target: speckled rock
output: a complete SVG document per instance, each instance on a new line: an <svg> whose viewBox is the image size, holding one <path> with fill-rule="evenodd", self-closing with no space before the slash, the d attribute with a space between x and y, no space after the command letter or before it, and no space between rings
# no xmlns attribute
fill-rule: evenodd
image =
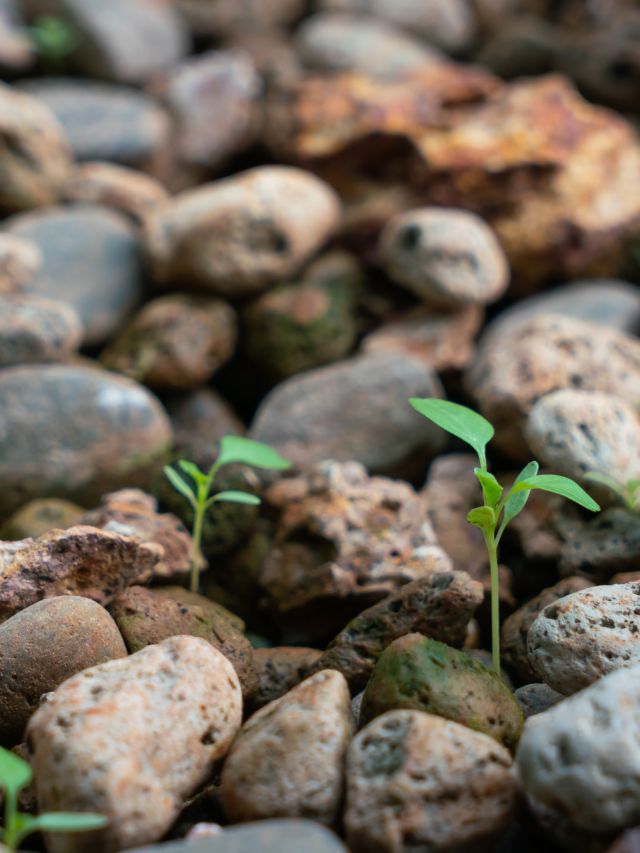
<svg viewBox="0 0 640 853"><path fill-rule="evenodd" d="M358 264L353 256L340 252L332 252L319 260L306 270L301 281L274 288L251 303L243 314L243 325L246 351L252 362L265 372L277 378L285 377L336 361L347 356L353 347L356 337L355 299L361 276Z"/></svg>
<svg viewBox="0 0 640 853"><path fill-rule="evenodd" d="M255 649L253 653L254 666L258 680L257 690L252 698L251 707L255 710L281 697L308 676L311 668L317 661L321 655L321 650L305 647L277 647Z"/></svg>
<svg viewBox="0 0 640 853"><path fill-rule="evenodd" d="M5 296L20 293L34 277L40 266L42 261L40 253L37 247L33 242L8 234L0 233L0 295Z"/></svg>
<svg viewBox="0 0 640 853"><path fill-rule="evenodd" d="M0 208L5 211L19 211L55 203L60 199L62 188L71 170L71 154L62 129L47 106L39 100L4 84L0 84L0 156L2 164L2 188L0 192Z"/></svg>
<svg viewBox="0 0 640 853"><path fill-rule="evenodd" d="M527 645L530 664L544 682L564 695L575 693L613 670L630 667L640 662L640 621L637 614L640 609L640 582L593 587L574 593L544 608L533 623L529 631Z"/></svg>
<svg viewBox="0 0 640 853"><path fill-rule="evenodd" d="M352 730L350 697L348 687L342 675L334 671L322 671L307 679L279 699L256 712L244 725L232 746L223 769L221 785L222 800L227 817L233 822L279 817L306 817L331 826L337 818L343 792L343 760Z"/></svg>
<svg viewBox="0 0 640 853"><path fill-rule="evenodd" d="M340 363L312 370L284 381L268 394L259 407L251 426L250 437L273 445L287 458L302 469L326 459L359 461L375 474L393 472L416 457L434 455L444 444L443 432L412 411L406 400L412 396L426 397L443 395L439 380L420 360L398 353L374 353L351 358Z"/></svg>
<svg viewBox="0 0 640 853"><path fill-rule="evenodd" d="M141 544L134 538L79 525L65 530L52 530L37 538L0 543L0 621L4 621L20 610L42 599L62 595L81 595L105 605L130 584L145 582L150 579L154 567L162 553L160 547L150 544Z"/></svg>
<svg viewBox="0 0 640 853"><path fill-rule="evenodd" d="M146 390L132 381L90 368L55 365L9 367L0 372L0 480L3 484L0 496L0 512L11 512L29 500L41 497L59 497L90 504L106 491L126 485L141 484L149 477L149 467L161 459L171 443L170 424L158 401Z"/></svg>
<svg viewBox="0 0 640 853"><path fill-rule="evenodd" d="M544 712L562 701L565 697L544 683L530 683L520 687L515 691L514 696L520 707L525 719Z"/></svg>
<svg viewBox="0 0 640 853"><path fill-rule="evenodd" d="M136 537L139 541L159 546L160 559L154 567L153 580L166 579L182 574L186 575L190 567L192 541L189 532L177 517L169 513L158 513L158 507L155 498L138 489L123 489L103 496L98 507L83 514L78 523L121 534Z"/></svg>
<svg viewBox="0 0 640 853"><path fill-rule="evenodd" d="M100 358L105 366L157 390L189 390L205 384L221 366L232 357L236 340L236 319L234 310L222 300L178 295L171 295L148 302L123 330L110 343Z"/></svg>
<svg viewBox="0 0 640 853"><path fill-rule="evenodd" d="M509 267L504 253L490 227L476 215L464 210L425 207L397 215L388 222L380 236L380 251L386 272L392 280L408 288L424 302L438 306L453 307L494 302L504 293L509 282Z"/></svg>
<svg viewBox="0 0 640 853"><path fill-rule="evenodd" d="M339 225L340 204L337 196L329 186L312 174L296 168L281 166L262 166L180 194L152 214L147 220L146 247L153 276L161 285L174 282L195 284L224 296L237 298L254 293L297 273L302 266L326 241Z"/></svg>
<svg viewBox="0 0 640 853"><path fill-rule="evenodd" d="M9 296L0 296L0 368L22 364L66 361L80 346L83 332L80 320L74 309L65 303L40 297L19 295Z"/></svg>
<svg viewBox="0 0 640 853"><path fill-rule="evenodd" d="M267 503L280 509L272 545L264 561L259 581L267 593L276 619L291 631L300 631L300 641L326 640L365 607L379 600L405 583L429 572L434 567L449 568L448 558L438 545L431 527L426 519L424 503L407 483L383 478L369 478L363 466L353 462L323 462L299 478L288 478L273 486L265 497Z"/></svg>
<svg viewBox="0 0 640 853"><path fill-rule="evenodd" d="M140 223L148 213L168 198L168 193L158 181L146 174L127 167L105 162L88 162L78 166L73 172L64 189L64 195L71 202L83 204L98 204L115 210Z"/></svg>
<svg viewBox="0 0 640 853"><path fill-rule="evenodd" d="M150 589L138 586L132 586L119 595L111 604L110 609L131 654L147 646L156 644L172 636L183 635L195 636L207 640L231 662L238 675L245 696L252 695L257 685L257 676L253 666L253 654L250 642L243 634L243 622L220 605L206 598L179 587L157 587Z"/></svg>
<svg viewBox="0 0 640 853"><path fill-rule="evenodd" d="M307 68L322 72L354 71L385 78L401 77L405 74L430 62L439 61L438 55L420 40L379 18L363 15L335 12L325 12L308 17L297 30L295 41L298 53Z"/></svg>
<svg viewBox="0 0 640 853"><path fill-rule="evenodd" d="M332 668L341 671L346 676L353 693L364 687L380 655L393 641L406 634L416 632L460 648L465 641L468 623L482 601L483 594L481 584L473 580L465 573L439 568L434 568L419 579L407 584L378 603L360 613L337 635L315 665L315 669Z"/></svg>
<svg viewBox="0 0 640 853"><path fill-rule="evenodd" d="M194 32L203 35L230 35L248 30L260 32L289 25L302 15L305 7L303 0L245 0L239 5L236 0L176 0L176 6L185 17Z"/></svg>
<svg viewBox="0 0 640 853"><path fill-rule="evenodd" d="M510 753L492 738L453 722L420 711L398 710L386 713L362 729L349 748L347 762L347 794L345 818L347 841L353 853L408 853L412 850L446 851L450 850L479 849L478 845L495 836L508 825L517 805L518 783L512 771Z"/></svg>
<svg viewBox="0 0 640 853"><path fill-rule="evenodd" d="M65 529L76 525L86 510L70 501L54 498L44 498L30 501L10 516L0 528L0 539L13 540L36 538L53 529Z"/></svg>
<svg viewBox="0 0 640 853"><path fill-rule="evenodd" d="M635 409L622 398L602 392L565 389L546 395L535 403L529 414L525 431L527 440L536 458L556 472L584 482L585 475L592 472L610 477L622 486L630 479L640 478L640 419ZM591 484L590 491L598 488Z"/></svg>
<svg viewBox="0 0 640 853"><path fill-rule="evenodd" d="M203 459L211 458L212 450L225 434L243 435L244 426L229 404L214 389L202 388L191 392L170 395L163 401L170 417L174 433L174 445L178 458L195 459Z"/></svg>
<svg viewBox="0 0 640 853"><path fill-rule="evenodd" d="M517 764L527 794L570 819L575 826L593 836L610 834L638 824L640 816L640 717L637 712L640 695L640 665L633 668L610 673L589 687L542 714L537 715L526 721L517 756Z"/></svg>
<svg viewBox="0 0 640 853"><path fill-rule="evenodd" d="M412 633L398 639L389 645L380 656L365 689L359 721L364 724L388 711L399 709L419 710L448 719L489 735L511 750L515 750L523 723L522 713L510 690L497 675L466 653L419 634Z"/></svg>
<svg viewBox="0 0 640 853"><path fill-rule="evenodd" d="M500 449L515 457L529 458L530 454L523 434L526 419L535 402L546 394L566 388L577 388L590 391L602 391L618 396L635 408L640 407L640 388L637 377L640 361L640 341L619 331L568 317L541 315L521 324L509 334L502 335L480 351L478 359L467 374L467 385L479 403L482 412L496 428L496 441Z"/></svg>
<svg viewBox="0 0 640 853"><path fill-rule="evenodd" d="M21 611L0 626L0 743L7 748L20 742L29 718L37 708L43 695L54 690L65 680L80 671L109 660L126 656L126 649L118 628L105 609L88 598L66 595L40 601Z"/></svg>
<svg viewBox="0 0 640 853"><path fill-rule="evenodd" d="M124 86L68 77L60 78L47 77L21 82L21 87L36 97L51 110L61 125L76 158L81 161L108 161L157 173L165 167L166 149L169 143L170 123L167 115L157 102L143 92Z"/></svg>
<svg viewBox="0 0 640 853"><path fill-rule="evenodd" d="M640 563L640 519L637 513L621 507L606 510L587 523L571 529L561 549L560 572L564 575L579 574L597 583L604 583L615 573L628 570Z"/></svg>
<svg viewBox="0 0 640 853"><path fill-rule="evenodd" d="M529 661L527 650L527 637L532 624L543 609L557 600L578 591L586 589L592 585L588 580L577 576L570 576L543 590L537 595L508 616L502 625L501 640L501 650L502 658L507 665L513 668L520 680L524 682L534 682L538 680L538 676Z"/></svg>
<svg viewBox="0 0 640 853"><path fill-rule="evenodd" d="M120 214L99 205L74 205L67 207L57 207L12 217L5 224L11 234L29 239L36 244L42 255L42 266L27 286L27 293L66 302L77 311L84 328L84 343L88 345L100 344L110 336L131 311L142 296L142 278L137 239L133 226Z"/></svg>
<svg viewBox="0 0 640 853"><path fill-rule="evenodd" d="M201 638L173 637L122 660L105 663L82 672L62 684L30 720L28 735L40 809L48 811L93 811L107 816L110 825L98 834L84 835L55 834L48 838L50 853L78 853L98 848L108 853L153 842L162 838L176 818L184 800L203 784L211 772L215 762L224 756L241 723L241 691L234 669L224 656Z"/></svg>

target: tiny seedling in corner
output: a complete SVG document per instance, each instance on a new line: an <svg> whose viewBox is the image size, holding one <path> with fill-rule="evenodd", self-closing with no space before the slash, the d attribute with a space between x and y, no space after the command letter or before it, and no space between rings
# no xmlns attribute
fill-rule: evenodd
<svg viewBox="0 0 640 853"><path fill-rule="evenodd" d="M202 562L202 537L204 520L207 511L214 503L227 502L251 505L260 505L260 499L251 493L235 490L224 490L212 495L211 492L216 475L223 466L234 463L265 469L284 470L290 467L290 463L271 447L256 441L236 436L226 436L221 439L218 457L206 473L195 464L186 460L181 460L176 463L179 470L165 465L164 473L172 485L189 503L193 510L192 547L190 562L190 589L194 592L198 592L200 567Z"/></svg>
<svg viewBox="0 0 640 853"><path fill-rule="evenodd" d="M636 511L640 510L640 479L631 479L622 484L610 477L597 472L588 472L585 477L593 482L606 487L618 497L627 510L632 511Z"/></svg>
<svg viewBox="0 0 640 853"><path fill-rule="evenodd" d="M45 68L49 70L59 70L65 60L78 46L80 42L79 33L72 25L59 17L51 16L43 16L38 18L30 29L31 36Z"/></svg>
<svg viewBox="0 0 640 853"><path fill-rule="evenodd" d="M597 511L601 508L579 485L567 477L549 474L538 475L539 464L534 461L527 464L518 475L511 487L506 490L487 469L486 447L494 435L494 428L485 418L467 407L448 401L432 398L413 398L409 401L415 410L441 428L470 445L477 454L480 465L473 470L482 488L484 505L472 509L466 517L469 522L481 529L489 558L491 585L492 656L494 671L500 673L499 583L497 549L506 527L523 509L532 490L537 489L560 495L591 511Z"/></svg>
<svg viewBox="0 0 640 853"><path fill-rule="evenodd" d="M12 853L16 850L27 836L37 831L50 832L80 832L103 828L107 823L106 818L98 814L84 813L68 813L62 812L41 814L37 816L18 812L18 798L20 791L28 785L33 777L29 764L10 751L0 748L0 787L4 796L4 827L0 829L0 842Z"/></svg>

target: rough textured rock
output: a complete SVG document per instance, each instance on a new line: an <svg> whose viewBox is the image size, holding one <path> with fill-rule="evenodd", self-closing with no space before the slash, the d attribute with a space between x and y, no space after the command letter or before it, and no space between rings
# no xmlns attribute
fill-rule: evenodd
<svg viewBox="0 0 640 853"><path fill-rule="evenodd" d="M18 611L42 599L60 595L81 595L105 605L130 584L144 582L150 579L154 567L162 553L158 546L140 543L134 538L86 526L78 525L65 530L53 530L34 540L30 539L2 543L0 551L0 621L6 620Z"/></svg>
<svg viewBox="0 0 640 853"><path fill-rule="evenodd" d="M360 611L408 581L430 572L433 567L449 568L448 557L438 545L433 530L426 519L424 503L408 484L385 478L370 478L359 463L324 462L319 464L299 478L288 478L273 486L265 497L267 503L280 510L272 545L264 561L259 581L267 593L276 618L291 630L299 630L312 639L314 630L322 630L325 640Z"/></svg>
<svg viewBox="0 0 640 853"><path fill-rule="evenodd" d="M343 791L343 760L351 734L351 705L348 687L342 675L334 671L322 671L307 679L282 697L258 711L246 722L232 746L223 769L221 785L222 800L227 817L233 822L279 817L308 817L331 826L337 818Z"/></svg>
<svg viewBox="0 0 640 853"><path fill-rule="evenodd" d="M0 368L29 363L40 363L64 361L76 351L81 343L83 332L80 320L74 309L65 303L45 298L30 296L0 296Z"/></svg>
<svg viewBox="0 0 640 853"><path fill-rule="evenodd" d="M281 697L308 676L312 666L316 663L321 655L321 650L305 647L272 647L255 649L253 653L254 667L257 675L258 683L257 688L252 698L251 707L255 710Z"/></svg>
<svg viewBox="0 0 640 853"><path fill-rule="evenodd" d="M238 675L245 696L251 696L257 685L257 677L253 665L253 654L250 642L243 634L243 622L222 606L204 597L178 587L159 587L148 589L138 586L133 586L121 593L111 604L110 611L120 630L130 653L134 653L147 646L156 644L172 636L183 635L195 636L207 640L231 662Z"/></svg>
<svg viewBox="0 0 640 853"><path fill-rule="evenodd" d="M202 35L230 35L236 32L246 31L248 23L250 30L260 31L274 29L290 24L303 14L304 8L304 0L244 0L239 4L234 0L177 0L177 8L186 18L193 31Z"/></svg>
<svg viewBox="0 0 640 853"><path fill-rule="evenodd" d="M466 653L419 634L412 633L396 640L385 649L379 658L365 689L360 715L360 723L364 724L388 711L399 709L418 710L448 719L489 735L508 748L514 750L519 738L523 720L521 711L510 690L497 675Z"/></svg>
<svg viewBox="0 0 640 853"><path fill-rule="evenodd" d="M347 762L347 795L345 821L348 844L353 853L407 853L411 850L438 851L472 849L496 835L508 825L517 805L518 783L512 771L510 753L492 738L453 722L420 711L398 710L383 714L358 733L349 748Z"/></svg>
<svg viewBox="0 0 640 853"><path fill-rule="evenodd" d="M340 204L337 196L329 186L311 174L296 168L281 166L262 166L183 193L161 207L147 219L146 248L154 278L160 283L191 283L225 296L238 298L261 290L297 273L302 266L326 241L339 225Z"/></svg>
<svg viewBox="0 0 640 853"><path fill-rule="evenodd" d="M283 455L301 468L329 459L358 461L374 473L386 473L405 465L416 455L433 455L444 445L443 433L411 409L407 402L408 397L441 396L442 390L436 375L415 358L396 353L374 353L313 370L286 380L269 393L260 406L251 425L250 437L275 446Z"/></svg>
<svg viewBox="0 0 640 853"><path fill-rule="evenodd" d="M512 333L501 336L480 351L479 357L467 375L468 386L478 401L482 412L496 428L496 441L502 450L521 459L529 454L524 435L526 419L536 400L551 392L567 388L577 388L589 391L601 391L618 396L635 408L640 407L640 387L636 381L640 362L640 341L621 332L571 318L543 314L518 326Z"/></svg>
<svg viewBox="0 0 640 853"><path fill-rule="evenodd" d="M208 777L216 761L224 756L241 723L241 691L235 671L226 658L205 641L195 637L173 637L122 660L112 661L86 670L62 684L32 718L27 731L40 808L44 811L91 811L106 815L110 824L98 834L76 835L56 833L47 840L51 853L71 853L99 849L108 853L160 840L170 827L184 802Z"/></svg>
<svg viewBox="0 0 640 853"><path fill-rule="evenodd" d="M105 366L155 389L166 390L190 390L205 384L221 366L231 358L235 347L237 333L235 311L223 300L177 295L171 295L148 302L122 331L111 341L101 357Z"/></svg>
<svg viewBox="0 0 640 853"><path fill-rule="evenodd" d="M25 93L0 84L0 153L2 184L0 195L0 207L6 211L19 211L55 203L60 197L63 186L71 170L71 155L63 132L55 117L45 104Z"/></svg>
<svg viewBox="0 0 640 853"><path fill-rule="evenodd" d="M153 580L172 578L179 574L186 574L190 567L191 536L180 520L170 513L158 513L157 501L151 496L138 489L124 489L103 496L98 507L83 514L78 523L129 536L137 537L141 542L160 546L160 559L153 569Z"/></svg>
<svg viewBox="0 0 640 853"><path fill-rule="evenodd" d="M640 562L640 520L637 513L620 507L606 510L588 523L571 530L561 549L560 572L564 575L577 574L582 575L597 583L605 582L615 573L629 570Z"/></svg>
<svg viewBox="0 0 640 853"><path fill-rule="evenodd" d="M112 163L96 162L88 162L78 166L73 172L64 189L64 195L71 202L83 204L96 204L111 208L128 216L136 222L141 223L146 215L168 198L168 193L160 183L150 176L138 171Z"/></svg>
<svg viewBox="0 0 640 853"><path fill-rule="evenodd" d="M530 664L546 684L566 695L575 693L613 670L630 667L640 662L640 582L593 587L574 593L544 608L533 623L528 634L527 646Z"/></svg>
<svg viewBox="0 0 640 853"><path fill-rule="evenodd" d="M640 719L637 710L640 699L640 665L629 669L610 673L591 686L553 708L528 720L525 726L517 756L517 763L526 793L547 807L557 810L578 828L596 836L619 832L640 822Z"/></svg>
<svg viewBox="0 0 640 853"><path fill-rule="evenodd" d="M44 498L30 501L9 517L0 528L0 539L13 540L36 538L55 528L60 529L65 529L76 525L85 512L83 508L71 502L62 499L50 498Z"/></svg>
<svg viewBox="0 0 640 853"><path fill-rule="evenodd" d="M13 217L5 223L11 234L29 239L36 244L42 255L42 265L27 287L28 293L66 302L76 310L84 327L84 343L90 345L101 344L130 313L142 296L142 277L137 239L133 226L123 217L114 211L99 205L73 205L68 207L57 207Z"/></svg>
<svg viewBox="0 0 640 853"><path fill-rule="evenodd" d="M509 282L509 270L508 263L498 241L488 225L479 217L467 211L450 209L425 207L403 213L390 219L381 234L380 251L386 272L392 280L406 287L425 303L446 307L453 307L494 302L504 293Z"/></svg>
<svg viewBox="0 0 640 853"><path fill-rule="evenodd" d="M529 661L527 650L527 637L532 624L540 613L546 606L575 592L585 589L593 585L587 580L577 576L572 576L564 579L551 586L546 588L507 617L502 626L501 637L501 655L505 663L515 671L522 683L538 681L538 676Z"/></svg>
<svg viewBox="0 0 640 853"><path fill-rule="evenodd" d="M43 695L54 690L66 679L87 668L109 660L126 656L126 649L118 628L106 610L89 598L68 595L46 599L31 605L0 625L0 743L7 748L20 742L29 718L37 708Z"/></svg>
<svg viewBox="0 0 640 853"><path fill-rule="evenodd" d="M564 389L546 395L535 403L529 414L525 431L527 440L536 458L556 472L584 482L586 475L593 472L611 478L622 486L629 480L640 478L640 419L635 409L622 398L601 392ZM595 488L591 483L591 492Z"/></svg>
<svg viewBox="0 0 640 853"><path fill-rule="evenodd" d="M0 233L0 295L5 296L20 293L33 278L41 265L41 255L36 245L30 241L8 234Z"/></svg>
<svg viewBox="0 0 640 853"><path fill-rule="evenodd" d="M458 647L463 645L469 621L480 604L483 596L481 584L471 579L466 573L434 568L419 579L407 584L378 603L360 613L338 634L315 665L315 669L332 668L343 672L354 694L364 687L380 655L390 643L406 634L416 632Z"/></svg>
<svg viewBox="0 0 640 853"><path fill-rule="evenodd" d="M516 700L520 706L525 719L545 711L562 701L565 697L544 683L532 683L522 686L517 689L514 694Z"/></svg>

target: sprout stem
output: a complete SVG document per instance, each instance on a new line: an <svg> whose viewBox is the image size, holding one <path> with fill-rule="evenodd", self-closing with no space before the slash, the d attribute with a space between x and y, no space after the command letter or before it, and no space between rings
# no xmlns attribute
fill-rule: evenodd
<svg viewBox="0 0 640 853"><path fill-rule="evenodd" d="M499 598L499 572L497 556L497 547L495 537L495 529L484 530L484 537L489 559L491 588L491 622L492 644L492 653L493 667L496 674L500 675L500 620L499 607L500 603Z"/></svg>

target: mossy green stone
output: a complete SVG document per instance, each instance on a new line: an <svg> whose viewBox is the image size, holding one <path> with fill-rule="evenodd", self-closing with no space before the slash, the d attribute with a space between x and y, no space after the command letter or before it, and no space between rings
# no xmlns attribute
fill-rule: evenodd
<svg viewBox="0 0 640 853"><path fill-rule="evenodd" d="M406 635L391 643L379 658L364 693L360 721L365 723L389 710L398 709L412 709L434 714L459 723L489 735L508 748L515 749L523 723L523 716L518 704L510 690L496 674L467 654L419 634Z"/></svg>

